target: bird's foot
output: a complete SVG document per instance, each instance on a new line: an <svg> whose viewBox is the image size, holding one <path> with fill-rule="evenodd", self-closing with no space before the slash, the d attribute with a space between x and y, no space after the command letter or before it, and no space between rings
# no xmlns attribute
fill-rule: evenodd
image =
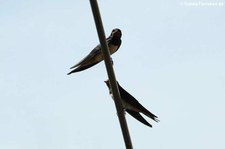
<svg viewBox="0 0 225 149"><path fill-rule="evenodd" d="M113 59L111 57L111 63L113 66L114 62L113 64Z"/></svg>

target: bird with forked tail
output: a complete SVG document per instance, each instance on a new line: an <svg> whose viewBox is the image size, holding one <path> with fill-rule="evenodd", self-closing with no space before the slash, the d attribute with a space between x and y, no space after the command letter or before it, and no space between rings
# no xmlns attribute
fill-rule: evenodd
<svg viewBox="0 0 225 149"><path fill-rule="evenodd" d="M150 127L152 127L152 125L145 120L141 115L140 113L142 113L152 119L157 122L159 122L158 117L149 111L138 102L135 98L119 85L118 81L117 83L120 94L122 102L122 105L125 111L127 112L136 119L142 123ZM108 80L104 82L106 83L106 84L109 89L109 92L113 99L113 97L112 92L109 80Z"/></svg>

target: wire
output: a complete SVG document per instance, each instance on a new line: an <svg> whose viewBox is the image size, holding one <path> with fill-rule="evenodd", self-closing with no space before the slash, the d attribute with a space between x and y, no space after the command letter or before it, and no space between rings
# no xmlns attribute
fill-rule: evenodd
<svg viewBox="0 0 225 149"><path fill-rule="evenodd" d="M129 131L125 117L124 112L122 105L120 94L118 88L116 79L115 74L113 69L111 60L108 47L106 43L106 39L102 22L101 17L99 10L98 5L96 0L90 0L90 2L94 19L100 42L103 55L106 68L108 76L110 82L113 95L116 108L120 124L121 129L126 147L128 149L133 149L131 139L129 133Z"/></svg>

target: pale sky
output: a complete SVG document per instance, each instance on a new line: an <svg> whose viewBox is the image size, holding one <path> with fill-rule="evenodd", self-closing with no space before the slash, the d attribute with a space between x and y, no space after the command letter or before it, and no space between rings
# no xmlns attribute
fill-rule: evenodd
<svg viewBox="0 0 225 149"><path fill-rule="evenodd" d="M66 0L62 1L56 0L43 1L25 0L0 0L0 127L0 149L106 149L125 148L114 104L104 83L107 78L105 67L103 62L85 71L67 76L70 67L79 61L91 51L99 42L89 2L88 0ZM122 44L119 50L112 56L116 77L122 86L138 100L144 106L160 118L161 122L157 123L145 117L153 125L153 129L148 127L126 114L127 121L134 149L225 149L225 125L225 41L225 0L216 1L212 0L199 1L195 0L151 1L146 0L142 1L117 0L109 1L98 0L106 35L108 37L113 28L120 28L122 32Z"/></svg>

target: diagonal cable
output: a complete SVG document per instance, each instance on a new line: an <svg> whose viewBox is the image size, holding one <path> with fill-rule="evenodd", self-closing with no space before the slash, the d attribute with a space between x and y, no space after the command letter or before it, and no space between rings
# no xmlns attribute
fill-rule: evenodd
<svg viewBox="0 0 225 149"><path fill-rule="evenodd" d="M96 0L90 0L90 2L94 19L95 21L96 27L98 34L104 59L107 72L108 76L110 82L113 95L117 112L121 128L125 144L127 149L133 149L132 144L127 124L125 117L124 112L122 105L121 99L116 81L116 79L114 71L112 65L108 47L106 43L106 40L102 22L99 10L98 5Z"/></svg>

